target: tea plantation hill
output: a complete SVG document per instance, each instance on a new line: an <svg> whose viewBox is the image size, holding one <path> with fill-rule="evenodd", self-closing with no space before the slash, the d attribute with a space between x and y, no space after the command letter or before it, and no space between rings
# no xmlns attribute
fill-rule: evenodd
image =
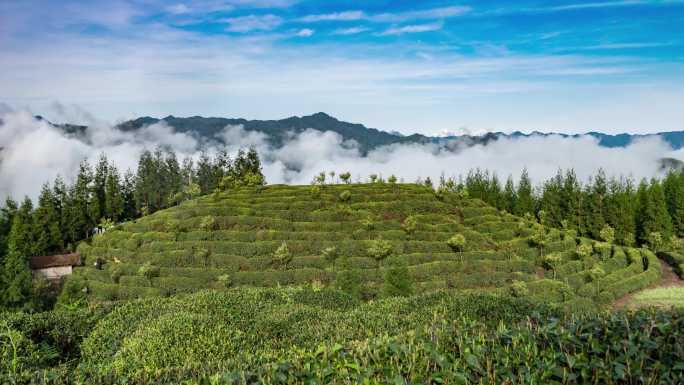
<svg viewBox="0 0 684 385"><path fill-rule="evenodd" d="M414 294L422 294L448 288L499 292L562 305L571 309L595 308L658 281L661 275L660 264L654 254L644 249L633 249L577 237L573 232L545 227L531 218L522 218L498 211L478 200L463 198L456 193L436 191L426 186L413 184L372 183L313 186L274 185L258 189L244 188L205 196L116 227L78 248L87 262L65 282L63 295L86 295L90 301L101 302L189 293L208 288L224 290L236 287L314 286L344 286L342 277L355 277L361 284L361 296L367 299L381 296L385 272L393 266L407 265ZM457 233L465 237L465 244L449 242ZM103 262L101 269L93 267L96 260Z"/></svg>

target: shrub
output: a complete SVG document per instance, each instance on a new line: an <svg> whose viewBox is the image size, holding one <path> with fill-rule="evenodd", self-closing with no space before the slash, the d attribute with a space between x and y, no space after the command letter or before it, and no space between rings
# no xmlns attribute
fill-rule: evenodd
<svg viewBox="0 0 684 385"><path fill-rule="evenodd" d="M346 269L348 270L343 270L337 273L335 281L335 287L344 292L357 299L361 299L363 294L363 279L361 274L361 270L357 269Z"/></svg>
<svg viewBox="0 0 684 385"><path fill-rule="evenodd" d="M293 257L289 250L287 243L283 242L273 254L273 264L275 267L286 268L289 263L291 262Z"/></svg>
<svg viewBox="0 0 684 385"><path fill-rule="evenodd" d="M651 232L648 236L648 237L647 241L650 248L653 252L658 252L663 244L663 240L662 236L660 232Z"/></svg>
<svg viewBox="0 0 684 385"><path fill-rule="evenodd" d="M339 254L338 250L336 246L331 246L322 250L322 254L327 261L332 263L333 262L338 258Z"/></svg>
<svg viewBox="0 0 684 385"><path fill-rule="evenodd" d="M461 234L455 234L450 238L448 239L447 244L454 252L461 252L464 250L466 243L466 237Z"/></svg>
<svg viewBox="0 0 684 385"><path fill-rule="evenodd" d="M409 216L403 221L401 226L404 231L409 235L413 235L416 229L418 224L418 219L414 216Z"/></svg>
<svg viewBox="0 0 684 385"><path fill-rule="evenodd" d="M377 261L381 261L385 259L393 254L393 246L391 242L381 239L370 241L370 245L367 250L368 255L373 258Z"/></svg>
<svg viewBox="0 0 684 385"><path fill-rule="evenodd" d="M526 297L529 293L529 291L526 282L517 280L514 280L510 287L510 291L512 296L520 298Z"/></svg>
<svg viewBox="0 0 684 385"><path fill-rule="evenodd" d="M387 297L400 296L410 296L413 292L413 283L405 262L396 259L391 262L390 268L386 270L384 274L383 295Z"/></svg>
<svg viewBox="0 0 684 385"><path fill-rule="evenodd" d="M138 269L138 274L150 280L155 277L159 277L160 273L160 268L157 266L152 265L150 262L147 262Z"/></svg>
<svg viewBox="0 0 684 385"><path fill-rule="evenodd" d="M217 223L214 217L212 216L207 216L202 219L199 226L201 230L208 231L216 230L217 228Z"/></svg>
<svg viewBox="0 0 684 385"><path fill-rule="evenodd" d="M232 280L229 274L224 274L217 277L217 281L221 286L225 288L229 288L232 284Z"/></svg>
<svg viewBox="0 0 684 385"><path fill-rule="evenodd" d="M346 203L350 202L351 198L351 192L348 190L346 190L341 193L340 192L339 199L340 201Z"/></svg>
<svg viewBox="0 0 684 385"><path fill-rule="evenodd" d="M578 245L575 252L577 256L581 259L585 259L591 256L592 254L593 249L591 245L584 243L580 243L582 244Z"/></svg>
<svg viewBox="0 0 684 385"><path fill-rule="evenodd" d="M542 257L542 262L545 268L553 271L553 276L555 280L556 277L556 269L558 265L562 262L562 256L558 253L551 253Z"/></svg>
<svg viewBox="0 0 684 385"><path fill-rule="evenodd" d="M376 224L374 218L370 215L368 215L365 219L361 221L361 224L366 231L370 231L374 230Z"/></svg>
<svg viewBox="0 0 684 385"><path fill-rule="evenodd" d="M615 239L615 232L613 228L609 225L607 224L601 229L600 234L600 236L602 240L608 243L613 243Z"/></svg>

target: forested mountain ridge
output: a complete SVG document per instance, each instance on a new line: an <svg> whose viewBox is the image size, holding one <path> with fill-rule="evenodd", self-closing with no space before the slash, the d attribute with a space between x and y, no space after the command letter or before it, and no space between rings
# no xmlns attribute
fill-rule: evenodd
<svg viewBox="0 0 684 385"><path fill-rule="evenodd" d="M278 120L250 120L239 118L205 117L198 116L186 117L167 116L161 119L147 116L120 123L116 126L123 131L134 131L155 123L164 122L178 132L188 133L204 140L222 140L220 134L226 126L241 126L247 131L263 132L272 146L280 147L291 133L300 133L308 129L324 132L331 131L339 134L346 140L355 140L363 154L375 148L386 145L405 143L432 143L443 144L448 148L484 144L504 138L516 138L545 137L555 135L565 138L577 138L587 136L596 138L600 146L610 148L625 147L640 139L659 137L674 149L684 148L684 131L663 132L648 134L632 134L624 133L612 135L594 131L582 134L547 133L536 131L528 133L516 131L509 134L501 132L489 132L483 135L431 136L416 134L405 136L395 132L390 132L368 127L362 124L342 121L322 112L300 117L296 116ZM67 124L54 124L68 133L78 135L86 130L87 126Z"/></svg>

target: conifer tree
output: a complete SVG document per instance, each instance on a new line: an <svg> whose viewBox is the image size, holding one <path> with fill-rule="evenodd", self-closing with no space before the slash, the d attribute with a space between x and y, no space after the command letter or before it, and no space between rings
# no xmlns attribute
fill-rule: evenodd
<svg viewBox="0 0 684 385"><path fill-rule="evenodd" d="M7 254L8 240L13 220L17 210L17 203L8 197L5 202L4 205L0 211L0 272L1 272L4 261ZM3 283L2 274L0 273L0 288L3 288Z"/></svg>
<svg viewBox="0 0 684 385"><path fill-rule="evenodd" d="M91 185L91 201L89 205L91 222L97 224L105 216L106 206L106 182L108 174L109 162L104 152L100 157L96 166Z"/></svg>
<svg viewBox="0 0 684 385"><path fill-rule="evenodd" d="M33 215L32 227L34 241L32 245L32 255L46 255L62 251L64 245L61 226L60 224L61 220L56 204L56 199L53 194L53 191L48 184L44 184L38 199L38 205Z"/></svg>
<svg viewBox="0 0 684 385"><path fill-rule="evenodd" d="M212 164L210 158L206 152L202 152L198 160L197 165L197 183L200 187L200 190L202 195L210 193L215 187L213 184L214 174Z"/></svg>
<svg viewBox="0 0 684 385"><path fill-rule="evenodd" d="M105 208L103 217L111 220L115 223L122 219L125 209L124 205L125 205L122 186L120 182L120 177L117 169L114 165L110 165L108 169L105 185Z"/></svg>
<svg viewBox="0 0 684 385"><path fill-rule="evenodd" d="M663 182L663 188L668 208L673 224L673 230L676 235L680 237L684 237L684 170L680 170L679 174L673 171L669 172Z"/></svg>
<svg viewBox="0 0 684 385"><path fill-rule="evenodd" d="M649 186L644 180L639 189L639 224L637 228L639 240L643 243L648 243L650 234L653 233L659 233L665 239L669 239L672 234L672 222L667 209L667 205L662 187L659 181L652 179Z"/></svg>
<svg viewBox="0 0 684 385"><path fill-rule="evenodd" d="M599 239L601 230L605 224L605 201L607 193L607 185L605 173L602 169L600 169L591 183L587 185L587 202L585 216L586 229L588 235L595 239Z"/></svg>
<svg viewBox="0 0 684 385"><path fill-rule="evenodd" d="M32 296L32 280L31 273L28 267L28 258L30 254L32 246L32 211L33 207L30 199L26 197L14 216L8 240L8 253L4 261L2 268L2 276L3 286L1 292L0 301L5 308L12 309L19 309L27 305Z"/></svg>
<svg viewBox="0 0 684 385"><path fill-rule="evenodd" d="M532 183L529 177L526 167L522 172L518 186L517 195L517 200L515 214L521 216L527 213L533 214L535 207L532 187Z"/></svg>
<svg viewBox="0 0 684 385"><path fill-rule="evenodd" d="M502 209L506 210L509 213L514 213L516 206L516 192L512 176L509 175L505 185L504 190L502 194Z"/></svg>
<svg viewBox="0 0 684 385"><path fill-rule="evenodd" d="M545 225L560 228L561 226L561 222L565 217L562 211L561 196L561 192L563 185L563 176L561 171L559 170L555 177L546 182L543 187L541 202L541 208L545 213Z"/></svg>
<svg viewBox="0 0 684 385"><path fill-rule="evenodd" d="M568 229L575 230L580 232L581 228L582 208L582 194L581 187L573 169L566 171L560 195L561 211L565 220L567 220L568 226L567 224Z"/></svg>
<svg viewBox="0 0 684 385"><path fill-rule="evenodd" d="M129 168L124 175L123 181L121 185L121 195L123 203L123 207L122 218L125 220L135 219L138 215L136 203L136 192L135 188L136 178L133 172Z"/></svg>
<svg viewBox="0 0 684 385"><path fill-rule="evenodd" d="M497 174L493 173L491 178L488 184L486 202L493 206L497 208L502 208L502 196L501 185L498 178Z"/></svg>

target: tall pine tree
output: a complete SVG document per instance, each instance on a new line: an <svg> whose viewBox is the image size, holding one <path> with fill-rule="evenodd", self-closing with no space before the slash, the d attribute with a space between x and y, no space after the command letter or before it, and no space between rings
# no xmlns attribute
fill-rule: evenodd
<svg viewBox="0 0 684 385"><path fill-rule="evenodd" d="M522 172L518 186L516 207L515 214L522 216L527 213L534 214L535 212L535 200L534 202L532 183L529 177L526 167Z"/></svg>

